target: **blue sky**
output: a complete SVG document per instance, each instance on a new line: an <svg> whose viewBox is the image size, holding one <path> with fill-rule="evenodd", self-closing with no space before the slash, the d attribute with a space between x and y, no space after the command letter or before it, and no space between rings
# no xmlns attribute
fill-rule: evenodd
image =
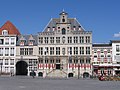
<svg viewBox="0 0 120 90"><path fill-rule="evenodd" d="M85 29L87 31L92 31L93 33L93 43L106 43L113 39L116 40L116 39L120 39L120 0L0 0L0 26L1 26L8 20L10 20L19 30L22 34L37 34L37 32L39 32L43 31L43 30L51 18L57 18L59 17L59 13L64 9L69 15L70 18L77 18L78 20Z"/></svg>

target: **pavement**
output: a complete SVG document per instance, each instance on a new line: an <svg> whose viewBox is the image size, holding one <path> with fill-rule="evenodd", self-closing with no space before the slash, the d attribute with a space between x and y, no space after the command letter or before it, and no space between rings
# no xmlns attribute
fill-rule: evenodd
<svg viewBox="0 0 120 90"><path fill-rule="evenodd" d="M83 79L71 78L67 79L63 78L42 78L36 77L34 78L26 76L16 76L12 77L8 76L0 76L0 90L120 90L120 81L102 81L90 79Z"/></svg>

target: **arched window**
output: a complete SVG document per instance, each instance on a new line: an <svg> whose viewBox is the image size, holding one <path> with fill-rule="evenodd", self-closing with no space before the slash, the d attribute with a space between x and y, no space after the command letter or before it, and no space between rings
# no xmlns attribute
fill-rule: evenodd
<svg viewBox="0 0 120 90"><path fill-rule="evenodd" d="M7 30L3 30L2 33L2 35L8 35L8 31Z"/></svg>
<svg viewBox="0 0 120 90"><path fill-rule="evenodd" d="M65 22L64 15L62 21L63 22Z"/></svg>
<svg viewBox="0 0 120 90"><path fill-rule="evenodd" d="M66 34L66 29L64 27L62 30L62 34Z"/></svg>

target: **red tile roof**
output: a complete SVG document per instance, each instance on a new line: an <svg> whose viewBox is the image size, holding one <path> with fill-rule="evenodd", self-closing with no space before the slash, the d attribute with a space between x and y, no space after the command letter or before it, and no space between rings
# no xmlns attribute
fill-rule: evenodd
<svg viewBox="0 0 120 90"><path fill-rule="evenodd" d="M11 35L20 35L20 33L18 29L9 21L7 21L0 29L0 35L2 35L2 31L4 30L8 30L8 34Z"/></svg>

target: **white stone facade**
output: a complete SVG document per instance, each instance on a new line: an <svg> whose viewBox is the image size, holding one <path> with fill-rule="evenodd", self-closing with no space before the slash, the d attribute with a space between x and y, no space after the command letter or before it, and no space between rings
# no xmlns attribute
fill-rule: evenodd
<svg viewBox="0 0 120 90"><path fill-rule="evenodd" d="M112 54L113 56L112 57L114 70L114 76L116 74L120 74L120 40L113 40L111 41L112 45Z"/></svg>
<svg viewBox="0 0 120 90"><path fill-rule="evenodd" d="M16 71L15 67L15 63L16 53L16 35L0 35L0 58L1 70L0 68L1 73L8 74L12 73L15 74L15 69Z"/></svg>
<svg viewBox="0 0 120 90"><path fill-rule="evenodd" d="M68 18L68 14L66 12L62 12L60 15L60 18L52 19L50 21L46 27L44 31L39 33L38 38L39 57L38 66L38 71L42 77L43 74L43 77L81 77L85 76L89 77L92 73L91 59L92 51L92 32L90 31L85 31L83 27L80 24L75 18Z"/></svg>

